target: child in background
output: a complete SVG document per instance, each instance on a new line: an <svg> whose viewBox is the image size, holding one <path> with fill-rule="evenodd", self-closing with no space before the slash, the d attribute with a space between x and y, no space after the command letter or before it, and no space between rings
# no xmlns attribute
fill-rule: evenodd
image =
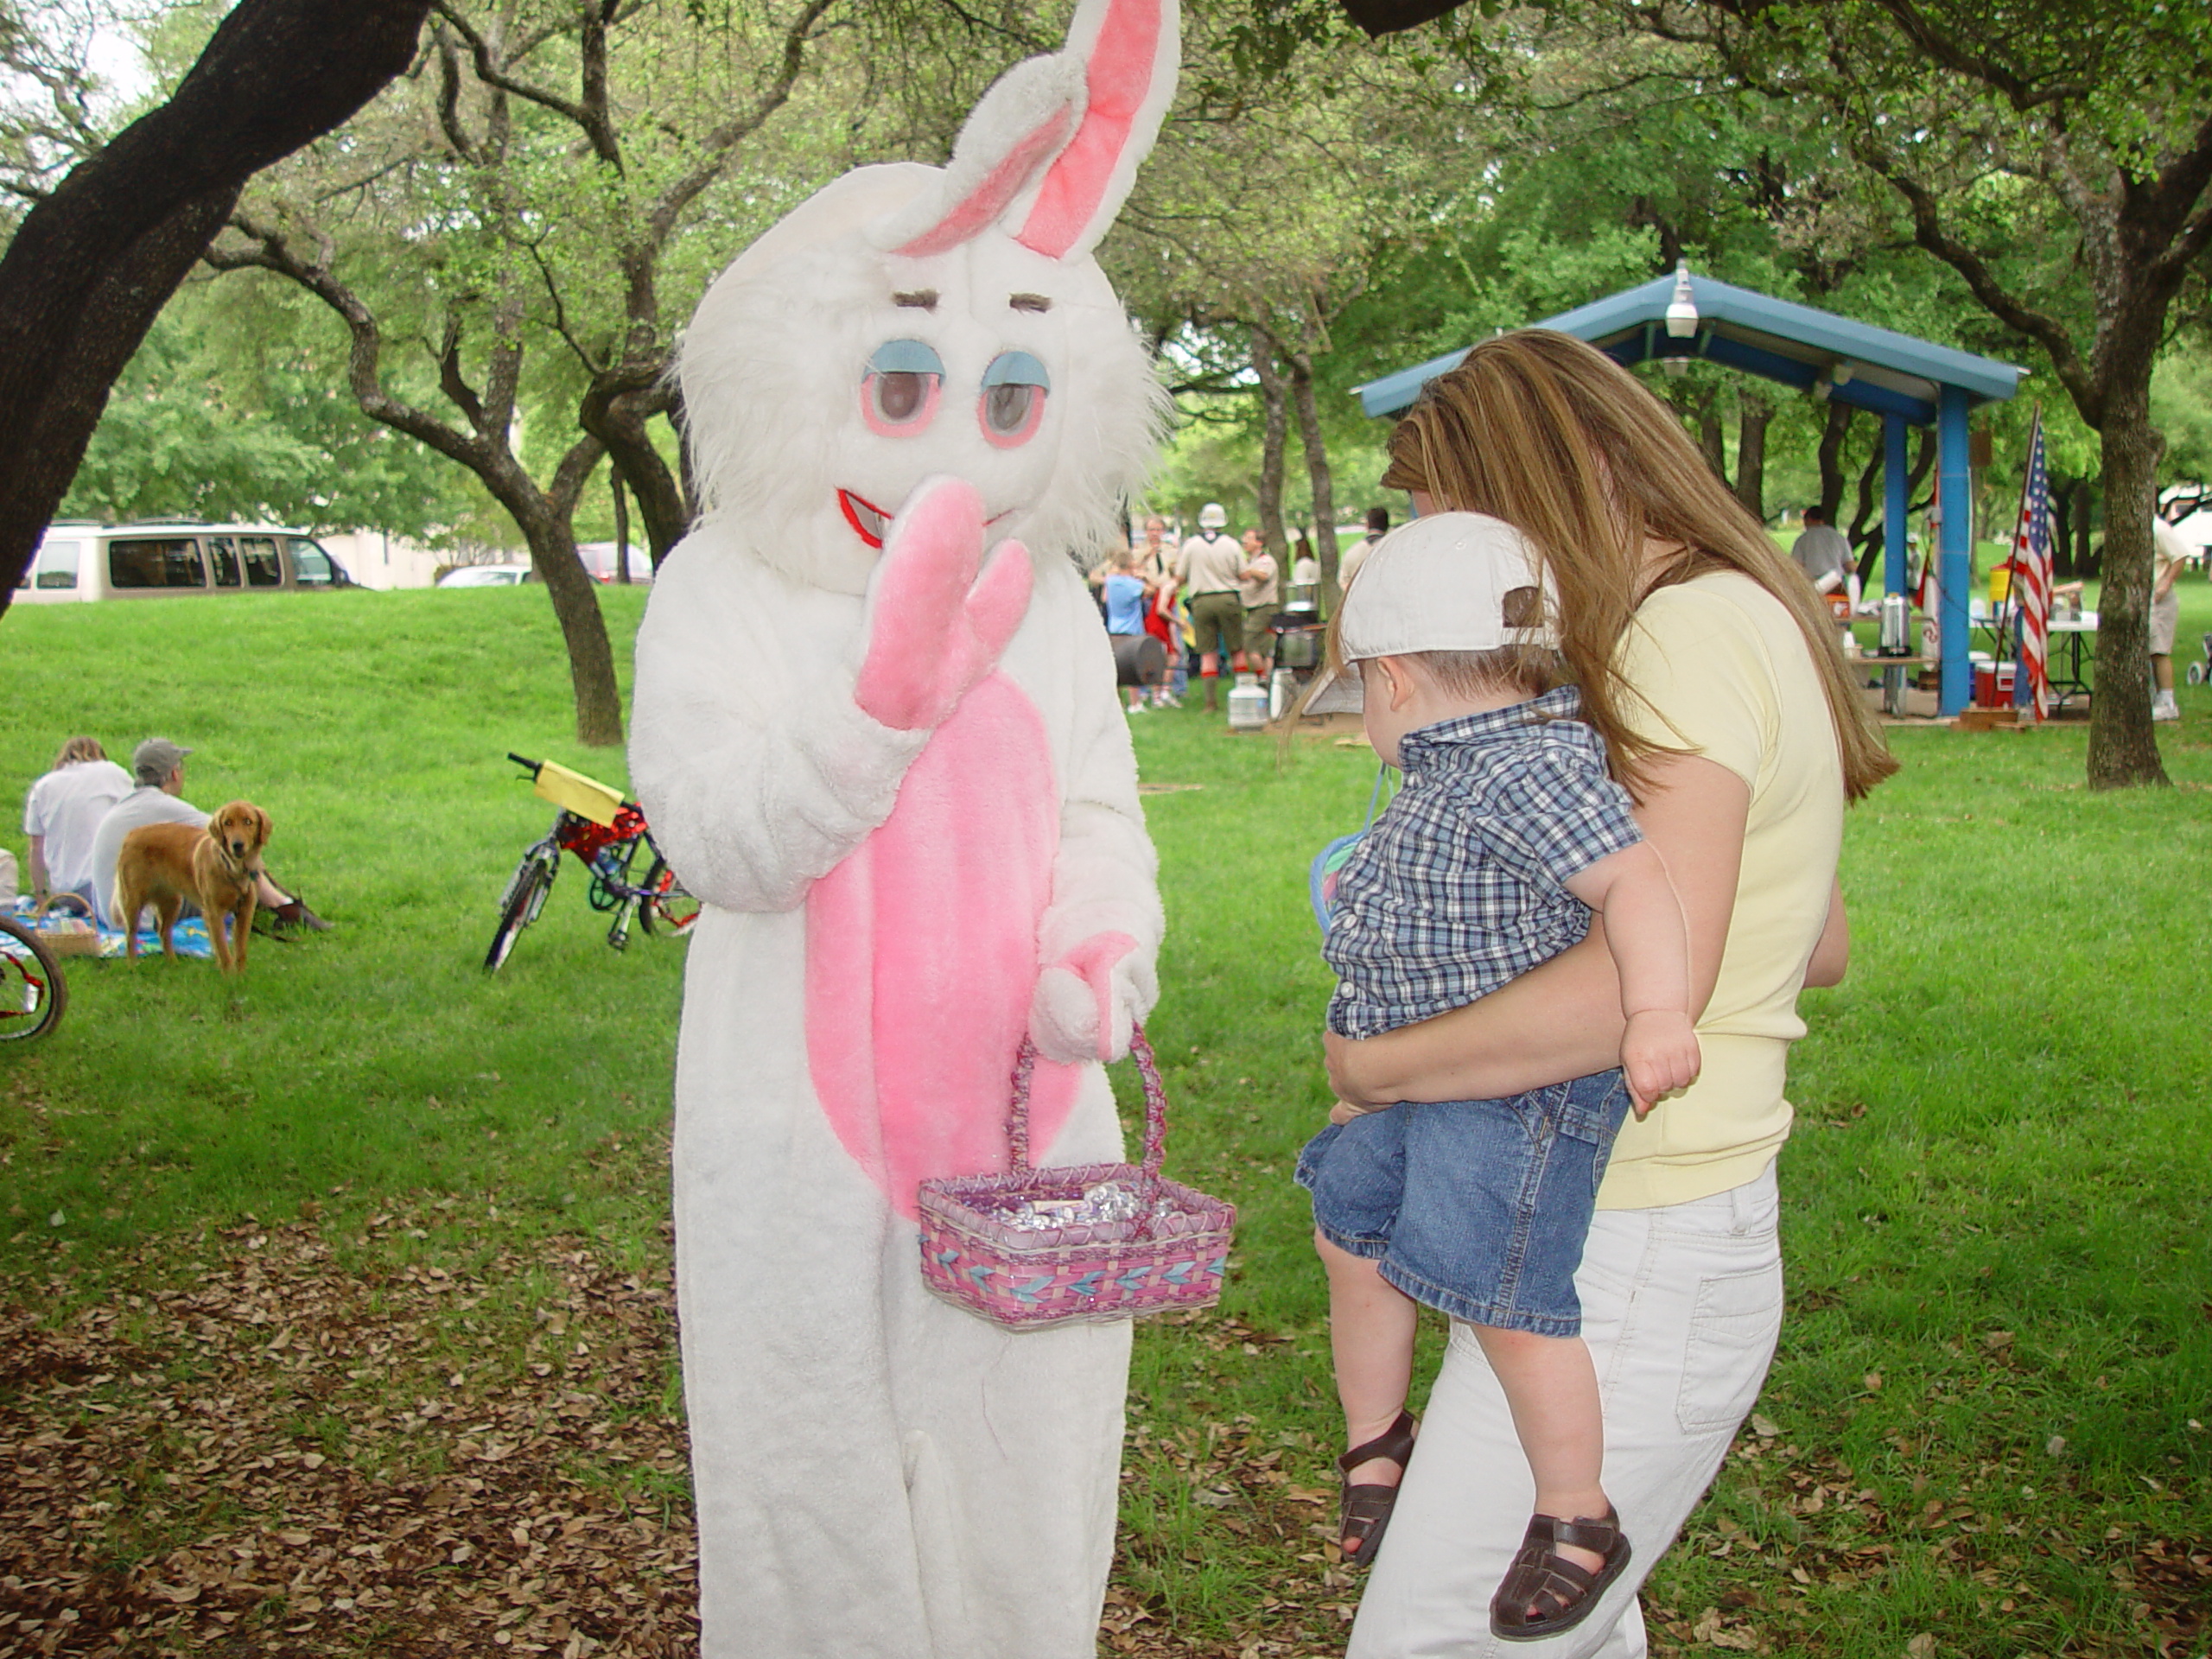
<svg viewBox="0 0 2212 1659"><path fill-rule="evenodd" d="M1338 1034L1363 1039L1466 1005L1581 940L1597 912L1619 976L1625 1025L1619 1069L1503 1100L1404 1104L1363 1115L1343 1104L1300 1156L1297 1179L1313 1193L1318 1248L1330 1274L1332 1349L1349 1434L1340 1531L1346 1559L1364 1565L1380 1545L1397 1484L1370 1478L1411 1458L1416 1428L1406 1409L1419 1303L1471 1324L1504 1391L1535 1482L1537 1515L1491 1610L1493 1632L1508 1640L1539 1640L1580 1623L1631 1554L1602 1484L1603 1414L1573 1283L1605 1160L1624 1116L1695 1079L1700 1060L1689 1010L1687 926L1662 861L1643 837L1563 674L1534 559L1517 530L1481 514L1443 513L1423 517L1377 542L1344 603L1332 643L1332 669L1361 673L1366 732L1382 760L1403 770L1404 787L1339 871L1324 953L1340 979L1327 1018Z"/></svg>

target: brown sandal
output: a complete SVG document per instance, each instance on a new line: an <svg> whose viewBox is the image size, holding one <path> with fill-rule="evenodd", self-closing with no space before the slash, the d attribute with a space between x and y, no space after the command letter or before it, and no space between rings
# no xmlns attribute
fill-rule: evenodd
<svg viewBox="0 0 2212 1659"><path fill-rule="evenodd" d="M1348 1537L1357 1539L1355 1547L1344 1554L1347 1564L1363 1567L1372 1562L1378 1550L1400 1488L1397 1484L1366 1484L1357 1485L1344 1484L1341 1488L1338 1542ZM1409 1463L1415 1440L1415 1419L1402 1410L1389 1430L1337 1459L1341 1482L1347 1481L1351 1470L1370 1460L1383 1459L1396 1463L1402 1472Z"/></svg>
<svg viewBox="0 0 2212 1659"><path fill-rule="evenodd" d="M1602 1520L1580 1516L1571 1521L1541 1514L1533 1516L1522 1546L1491 1605L1491 1629L1495 1636L1507 1641L1535 1641L1560 1634L1580 1624L1630 1561L1631 1548L1619 1528L1617 1511L1610 1506ZM1594 1573L1556 1554L1560 1545L1588 1550L1604 1556L1603 1567Z"/></svg>

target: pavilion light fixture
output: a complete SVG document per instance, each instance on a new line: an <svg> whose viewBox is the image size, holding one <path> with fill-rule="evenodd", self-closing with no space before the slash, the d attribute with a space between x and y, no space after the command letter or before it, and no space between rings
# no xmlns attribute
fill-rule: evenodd
<svg viewBox="0 0 2212 1659"><path fill-rule="evenodd" d="M1665 324L1668 334L1673 339L1689 339L1696 334L1700 320L1687 260L1678 262L1674 289L1665 314Z"/></svg>

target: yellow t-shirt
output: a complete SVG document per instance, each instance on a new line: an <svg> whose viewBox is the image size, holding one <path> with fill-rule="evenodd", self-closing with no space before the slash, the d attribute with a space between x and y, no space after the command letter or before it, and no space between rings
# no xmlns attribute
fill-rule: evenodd
<svg viewBox="0 0 2212 1659"><path fill-rule="evenodd" d="M1788 1136L1793 1113L1783 1093L1788 1046L1806 1030L1795 1008L1806 968L1825 924L1840 847L1845 800L1838 747L1822 680L1790 612L1750 578L1732 572L1705 575L1654 592L1638 610L1618 656L1630 689L1623 717L1649 741L1698 753L1739 777L1751 791L1745 846L1733 910L1714 993L1697 1027L1703 1058L1698 1082L1622 1128L1598 1198L1600 1209L1643 1208L1694 1200L1740 1185L1761 1174Z"/></svg>

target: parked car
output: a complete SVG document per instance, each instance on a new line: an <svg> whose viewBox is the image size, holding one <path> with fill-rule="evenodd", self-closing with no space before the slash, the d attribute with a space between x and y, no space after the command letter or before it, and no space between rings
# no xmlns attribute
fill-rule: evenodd
<svg viewBox="0 0 2212 1659"><path fill-rule="evenodd" d="M16 602L74 602L188 594L320 590L357 587L349 574L310 536L298 530L258 525L164 523L109 526L90 523L60 523L50 527L32 564L17 582Z"/></svg>
<svg viewBox="0 0 2212 1659"><path fill-rule="evenodd" d="M537 579L529 563L504 563L462 566L449 570L437 579L435 585L439 588L499 587L533 582Z"/></svg>
<svg viewBox="0 0 2212 1659"><path fill-rule="evenodd" d="M588 572L603 584L616 581L616 542L607 541L580 543L577 550L580 559ZM632 543L628 548L629 580L634 584L651 584L654 573L649 550Z"/></svg>

